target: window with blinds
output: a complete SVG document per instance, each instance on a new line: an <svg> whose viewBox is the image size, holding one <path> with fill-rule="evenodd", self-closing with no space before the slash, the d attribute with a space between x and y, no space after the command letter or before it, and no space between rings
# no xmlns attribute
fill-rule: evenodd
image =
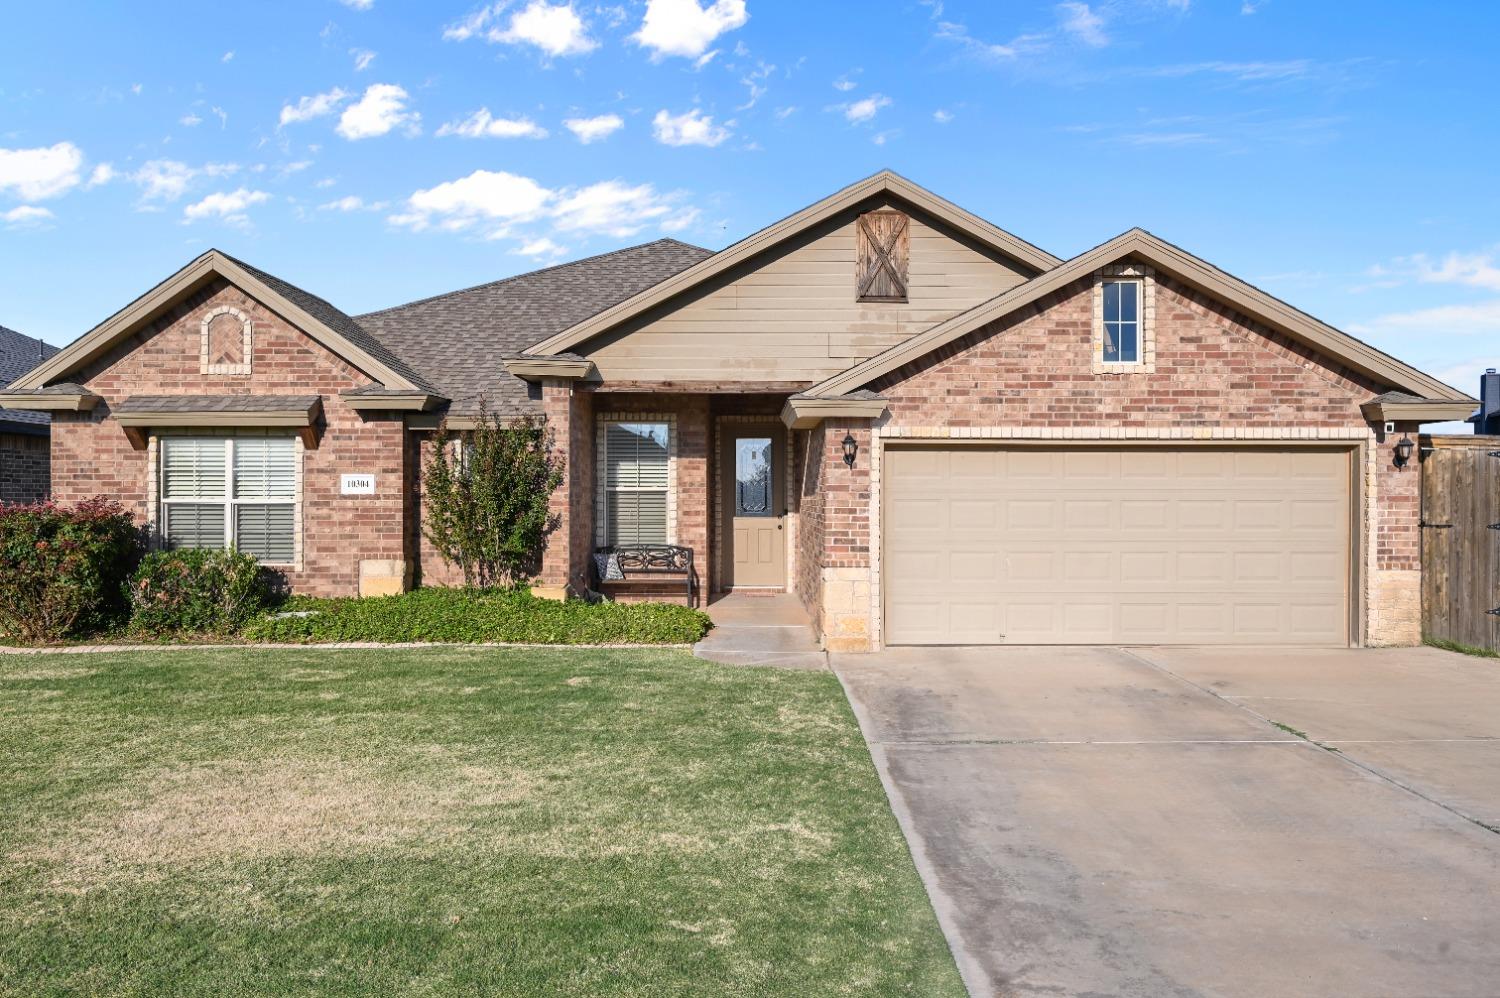
<svg viewBox="0 0 1500 998"><path fill-rule="evenodd" d="M669 442L669 424L661 422L606 422L603 443L604 450L604 541L608 545L668 544Z"/></svg>
<svg viewBox="0 0 1500 998"><path fill-rule="evenodd" d="M295 560L296 486L296 449L293 437L164 437L160 446L161 533L169 547L235 548L269 564L290 564Z"/></svg>

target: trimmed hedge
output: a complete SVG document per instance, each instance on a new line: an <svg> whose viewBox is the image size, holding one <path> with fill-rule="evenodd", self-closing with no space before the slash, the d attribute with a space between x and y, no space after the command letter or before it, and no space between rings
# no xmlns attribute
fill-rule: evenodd
<svg viewBox="0 0 1500 998"><path fill-rule="evenodd" d="M27 643L54 642L72 635L115 627L126 613L124 583L142 550L142 538L129 513L118 503L100 496L69 508L49 502L24 505L0 505L0 632Z"/></svg>
<svg viewBox="0 0 1500 998"><path fill-rule="evenodd" d="M227 635L240 629L267 605L267 590L258 561L250 555L231 550L189 548L150 553L142 560L129 585L131 606L130 630L138 634L163 635L185 632Z"/></svg>
<svg viewBox="0 0 1500 998"><path fill-rule="evenodd" d="M498 642L552 644L684 644L698 641L711 626L706 613L681 606L657 603L591 603L580 600L557 601L537 598L524 589L466 589L433 587L387 597L319 599L292 596L277 615L253 621L241 631L249 640L279 642Z"/></svg>

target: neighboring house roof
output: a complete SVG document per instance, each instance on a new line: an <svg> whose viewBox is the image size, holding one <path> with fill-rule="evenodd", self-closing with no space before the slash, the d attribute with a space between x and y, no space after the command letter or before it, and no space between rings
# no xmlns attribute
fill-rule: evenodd
<svg viewBox="0 0 1500 998"><path fill-rule="evenodd" d="M529 347L526 353L553 354L568 351L589 339L675 297L871 198L887 194L908 202L978 242L1013 259L1034 272L1050 270L1062 260L972 214L887 169L858 182L762 230L667 279L656 284Z"/></svg>
<svg viewBox="0 0 1500 998"><path fill-rule="evenodd" d="M40 363L56 354L59 349L40 340L29 337L0 325L0 389L4 388ZM0 408L0 427L9 424L19 432L45 433L51 419L46 413Z"/></svg>
<svg viewBox="0 0 1500 998"><path fill-rule="evenodd" d="M15 382L11 389L38 389L72 372L97 357L178 300L183 295L217 276L235 285L283 317L326 348L386 387L433 391L409 366L377 340L369 336L354 320L324 300L216 250L208 251Z"/></svg>
<svg viewBox="0 0 1500 998"><path fill-rule="evenodd" d="M527 384L507 373L504 361L523 355L529 345L577 323L714 255L712 251L672 239L663 239L355 317L364 329L406 360L452 402L451 413L473 414L482 395L491 411L504 416L539 411L539 405L528 397Z"/></svg>
<svg viewBox="0 0 1500 998"><path fill-rule="evenodd" d="M1183 282L1380 383L1429 399L1473 402L1469 396L1254 287L1142 229L1135 228L981 304L948 319L806 390L809 396L839 396L861 388L987 324L1003 318L1109 264L1128 257L1142 260Z"/></svg>

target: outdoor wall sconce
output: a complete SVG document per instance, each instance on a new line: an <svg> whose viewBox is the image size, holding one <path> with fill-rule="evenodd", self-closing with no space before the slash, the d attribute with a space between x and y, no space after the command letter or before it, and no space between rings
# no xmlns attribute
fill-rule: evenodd
<svg viewBox="0 0 1500 998"><path fill-rule="evenodd" d="M1394 463L1397 468L1404 467L1411 459L1415 446L1407 434L1403 434L1403 438L1394 446Z"/></svg>
<svg viewBox="0 0 1500 998"><path fill-rule="evenodd" d="M847 466L852 469L854 465L857 451L857 442L851 435L847 433L842 442L843 459Z"/></svg>

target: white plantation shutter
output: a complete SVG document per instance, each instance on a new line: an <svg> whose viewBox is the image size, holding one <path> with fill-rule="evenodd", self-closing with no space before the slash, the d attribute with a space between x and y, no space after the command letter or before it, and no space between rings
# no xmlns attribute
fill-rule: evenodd
<svg viewBox="0 0 1500 998"><path fill-rule="evenodd" d="M168 499L191 498L224 498L226 493L226 441L221 438L185 438L167 438L162 441L162 496Z"/></svg>
<svg viewBox="0 0 1500 998"><path fill-rule="evenodd" d="M225 544L225 506L221 503L171 503L166 505L164 533L168 546L172 548L223 548Z"/></svg>
<svg viewBox="0 0 1500 998"><path fill-rule="evenodd" d="M668 538L669 426L665 422L610 422L605 425L605 527L607 544L665 544Z"/></svg>
<svg viewBox="0 0 1500 998"><path fill-rule="evenodd" d="M298 451L293 437L236 436L228 438L166 437L161 440L160 463L162 536L168 547L236 548L268 564L292 564L295 559L296 496Z"/></svg>
<svg viewBox="0 0 1500 998"><path fill-rule="evenodd" d="M266 438L235 438L234 443L234 493L236 498L273 499L292 499L295 494L295 449L291 438L270 437Z"/></svg>
<svg viewBox="0 0 1500 998"><path fill-rule="evenodd" d="M284 564L294 561L294 507L289 504L236 505L236 546L238 550L252 555L263 563Z"/></svg>

